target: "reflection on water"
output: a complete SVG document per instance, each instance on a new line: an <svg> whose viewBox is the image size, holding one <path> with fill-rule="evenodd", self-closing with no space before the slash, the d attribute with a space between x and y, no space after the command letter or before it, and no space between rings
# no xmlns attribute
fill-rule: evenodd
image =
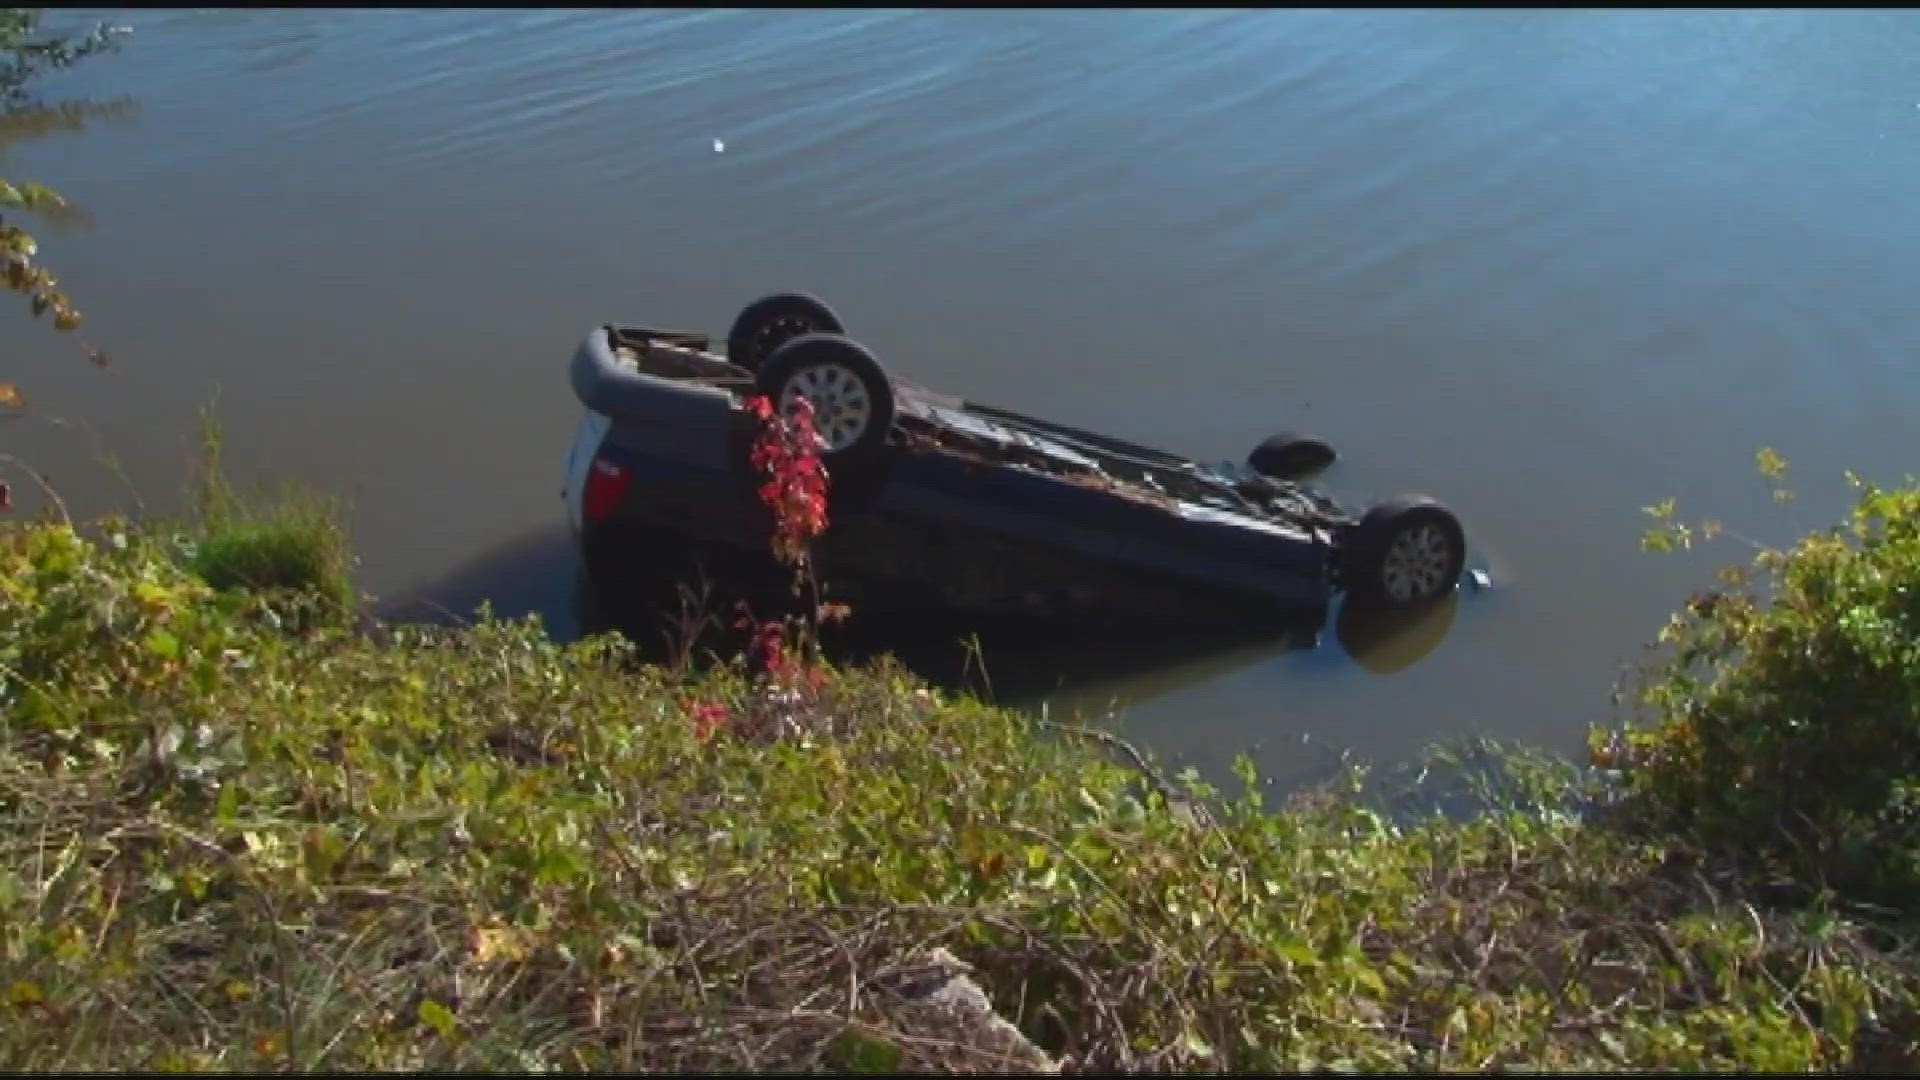
<svg viewBox="0 0 1920 1080"><path fill-rule="evenodd" d="M493 613L506 619L537 615L556 639L569 641L580 636L585 625L575 582L577 559L565 528L555 527L527 535L484 554L441 577L395 597L379 598L375 612L384 620L455 624L471 621L483 603L490 605Z"/></svg>
<svg viewBox="0 0 1920 1080"><path fill-rule="evenodd" d="M1193 685L1286 652L1315 646L1319 626L1284 624L1262 632L1240 628L1198 633L1151 624L1078 626L1069 634L1012 619L985 621L935 614L910 622L898 616L876 619L860 627L848 655L857 657L889 652L922 676L944 687L962 688L985 699L1018 708L1072 705L1067 711L1083 711L1096 700L1103 711L1116 696L1139 701L1180 686Z"/></svg>
<svg viewBox="0 0 1920 1080"><path fill-rule="evenodd" d="M1331 626L1310 623L1198 633L1141 623L1127 626L1088 626L1068 635L1010 618L980 620L937 611L857 613L846 625L827 629L824 645L838 662L855 662L889 654L938 687L969 692L1011 707L1092 718L1125 713L1129 707L1271 663L1278 657L1330 652L1368 672L1388 675L1406 670L1436 650L1454 624L1462 599L1456 594L1423 611L1401 616L1340 602ZM609 603L586 587L568 534L557 526L507 544L429 584L376 605L383 619L451 624L470 621L484 602L500 617L539 616L554 637L564 640L612 629L627 635L651 660L671 659L676 618ZM698 648L726 652L738 646L738 637L717 620ZM724 601L707 605L717 616L726 614Z"/></svg>
<svg viewBox="0 0 1920 1080"><path fill-rule="evenodd" d="M1405 614L1397 614L1350 603L1341 603L1336 621L1336 634L1342 648L1363 670L1380 675L1392 674L1406 669L1432 653L1453 626L1461 597L1456 591L1428 608Z"/></svg>

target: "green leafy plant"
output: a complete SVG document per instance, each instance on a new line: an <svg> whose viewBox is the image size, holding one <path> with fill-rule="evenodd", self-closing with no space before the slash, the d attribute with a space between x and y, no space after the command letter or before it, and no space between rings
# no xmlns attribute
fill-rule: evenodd
<svg viewBox="0 0 1920 1080"><path fill-rule="evenodd" d="M386 627L377 637L301 615L302 594L214 590L194 572L181 539L114 521L85 538L60 523L0 526L0 920L0 988L16 1022L0 1028L0 1068L808 1070L812 1068L1005 1071L1008 1051L910 1009L935 950L945 950L1040 1051L1084 1070L1819 1068L1910 1063L1915 971L1842 917L1770 910L1681 849L1531 810L1559 803L1552 771L1523 767L1501 783L1515 809L1397 823L1368 804L1356 776L1315 798L1268 808L1250 766L1237 796L1188 778L1167 783L1138 751L1109 761L1120 741L942 695L893 666L829 667L778 738L702 737L700 713L748 714L767 683L740 661L682 677L640 665L617 637L556 645L536 623L482 618L471 628Z"/></svg>
<svg viewBox="0 0 1920 1080"><path fill-rule="evenodd" d="M1753 563L1721 571L1722 589L1700 593L1660 633L1666 654L1642 687L1638 722L1592 735L1595 763L1619 769L1644 810L1706 844L1751 856L1794 880L1907 909L1920 876L1920 654L1920 490L1912 483L1884 490L1850 475L1857 498L1845 522L1782 548L1757 544ZM1778 491L1787 463L1763 450L1758 463ZM1678 544L1687 540L1664 503L1662 534Z"/></svg>

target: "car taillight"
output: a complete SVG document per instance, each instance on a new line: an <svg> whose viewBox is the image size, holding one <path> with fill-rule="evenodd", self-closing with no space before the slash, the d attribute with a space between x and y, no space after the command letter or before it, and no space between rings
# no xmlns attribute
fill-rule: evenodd
<svg viewBox="0 0 1920 1080"><path fill-rule="evenodd" d="M629 468L601 457L595 460L589 470L583 495L583 516L590 521L597 521L606 517L616 509L625 493L631 478Z"/></svg>

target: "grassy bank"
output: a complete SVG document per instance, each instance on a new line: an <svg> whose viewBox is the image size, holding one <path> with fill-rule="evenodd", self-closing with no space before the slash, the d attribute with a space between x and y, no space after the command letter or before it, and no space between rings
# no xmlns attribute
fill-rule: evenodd
<svg viewBox="0 0 1920 1080"><path fill-rule="evenodd" d="M0 1032L0 1068L1008 1069L1003 1052L902 1008L937 946L967 964L1000 1013L1069 1069L1520 1068L1840 1069L1912 1067L1920 974L1899 941L1897 909L1868 918L1838 893L1778 886L1782 861L1738 866L1713 857L1747 818L1683 784L1717 683L1696 679L1696 699L1607 744L1626 777L1596 790L1569 767L1494 770L1520 800L1471 820L1395 819L1358 784L1267 808L1256 790L1228 794L1151 778L1101 737L942 696L888 665L841 671L791 650L679 677L639 663L614 639L555 645L536 623L485 621L467 630L350 627L333 586L307 591L232 587L207 540L274 534L273 549L337 543L337 534L230 517L196 542L111 523L82 538L60 524L17 524L0 529L0 928L0 982L12 1020ZM1860 554L1839 576L1886 592L1901 619L1907 584L1873 578ZM1565 811L1598 794L1619 804L1603 824ZM336 557L308 552L291 563L333 567ZM1755 736L1745 764L1767 767Z"/></svg>
<svg viewBox="0 0 1920 1080"><path fill-rule="evenodd" d="M194 520L178 525L0 523L0 1069L960 1070L1629 1069L1905 1071L1920 1065L1920 964L1909 947L1920 855L1920 491L1863 492L1848 528L1772 552L1675 616L1635 726L1595 734L1598 774L1503 751L1469 762L1500 798L1469 819L1419 813L1430 792L1361 781L1267 807L1250 772L1240 793L1169 782L1111 737L944 697L888 664L840 670L763 624L734 661L683 674L646 665L614 638L558 645L536 623L487 620L464 630L369 626L356 617L350 552L328 502L293 494L262 506L225 486L213 435ZM29 77L104 47L105 33L70 46L39 42L33 12L0 9L0 141L78 124L88 110L41 107L24 94ZM825 519L825 477L790 443L763 446L780 549L798 562ZM930 970L954 957L1029 1042L1022 1045L919 1007ZM6 285L61 331L80 317L10 218ZM64 204L44 187L0 182L0 204L47 215ZM1665 506L1661 544L1692 543ZM0 412L25 399L0 381Z"/></svg>

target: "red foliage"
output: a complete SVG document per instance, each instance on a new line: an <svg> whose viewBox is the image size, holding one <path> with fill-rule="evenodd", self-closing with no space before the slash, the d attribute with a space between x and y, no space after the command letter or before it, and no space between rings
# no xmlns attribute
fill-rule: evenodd
<svg viewBox="0 0 1920 1080"><path fill-rule="evenodd" d="M710 740L714 733L727 725L731 719L731 715L725 704L686 702L684 706L692 718L695 737L702 742Z"/></svg>
<svg viewBox="0 0 1920 1080"><path fill-rule="evenodd" d="M759 497L772 513L775 521L773 552L781 560L797 567L806 561L809 544L827 528L828 473L819 455L821 441L813 422L812 405L803 397L796 400L789 416L781 417L766 396L753 396L746 404L762 424L751 453L751 464L767 478L758 490Z"/></svg>
<svg viewBox="0 0 1920 1080"><path fill-rule="evenodd" d="M721 706L687 706L703 742L722 727L735 737L751 740L781 737L781 733L801 729L819 705L829 678L819 662L811 625L844 619L850 611L843 603L820 603L816 589L809 619L760 620L742 603L735 628L747 634L746 655L756 674L756 690L736 717ZM749 461L764 480L756 493L775 519L771 545L775 557L796 569L795 592L813 580L809 546L827 529L828 472L819 454L823 443L814 425L812 405L802 397L782 416L765 395L748 398L747 407L759 422Z"/></svg>
<svg viewBox="0 0 1920 1080"><path fill-rule="evenodd" d="M750 620L743 620L753 632L749 647L749 655L768 675L778 678L786 672L785 625L778 621L766 621L754 627Z"/></svg>
<svg viewBox="0 0 1920 1080"><path fill-rule="evenodd" d="M806 573L809 544L826 530L828 474L819 454L822 442L813 421L812 404L804 397L796 398L787 416L781 416L767 396L750 397L746 405L762 425L751 454L752 465L766 477L757 494L774 516L773 550L776 557ZM745 617L737 626L752 633L748 653L766 675L781 681L788 674L786 626L778 621L757 622Z"/></svg>

